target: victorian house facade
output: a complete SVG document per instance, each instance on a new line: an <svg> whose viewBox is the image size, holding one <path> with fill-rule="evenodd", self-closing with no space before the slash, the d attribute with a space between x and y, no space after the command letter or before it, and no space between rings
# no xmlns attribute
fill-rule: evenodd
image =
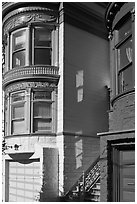
<svg viewBox="0 0 137 204"><path fill-rule="evenodd" d="M135 154L134 101L135 92L134 85L134 3L113 3L73 2L69 3L53 2L3 2L2 8L3 60L2 72L3 76L3 96L4 138L3 171L2 179L3 183L3 201L10 202L78 201L134 201L135 197L134 173L135 167Z"/></svg>

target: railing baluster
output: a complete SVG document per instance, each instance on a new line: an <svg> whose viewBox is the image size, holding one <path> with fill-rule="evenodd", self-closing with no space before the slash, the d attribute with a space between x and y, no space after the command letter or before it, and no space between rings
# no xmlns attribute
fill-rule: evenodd
<svg viewBox="0 0 137 204"><path fill-rule="evenodd" d="M92 186L96 184L95 183L98 179L100 176L100 170L99 157L91 166L84 174L84 182L83 179L83 173L82 176L80 178L70 190L70 191L66 193L65 197L67 198L71 197L71 200L75 200L78 196L80 192L75 190L78 189L80 183L81 185L81 189L83 189L83 193L82 191L83 194L85 190L86 191L89 192L87 191L91 190ZM74 194L73 192L75 192L75 196Z"/></svg>
<svg viewBox="0 0 137 204"><path fill-rule="evenodd" d="M12 78L13 80L18 78L19 77L27 76L29 77L31 75L58 75L58 71L59 71L58 67L50 66L26 66L28 67L23 67L15 68L11 70L10 70L3 75L3 84L7 84Z"/></svg>

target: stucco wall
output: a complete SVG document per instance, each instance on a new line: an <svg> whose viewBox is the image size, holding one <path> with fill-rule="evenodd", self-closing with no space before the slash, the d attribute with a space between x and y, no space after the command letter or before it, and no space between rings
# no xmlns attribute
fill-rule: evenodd
<svg viewBox="0 0 137 204"><path fill-rule="evenodd" d="M79 178L84 170L85 172L90 165L96 160L99 155L99 137L96 136L98 132L108 131L108 95L107 88L104 86L109 86L109 72L108 49L108 43L107 41L89 33L67 24L65 24L64 45L64 101L64 105L63 114L64 122L63 126L64 134L64 189L66 193Z"/></svg>
<svg viewBox="0 0 137 204"><path fill-rule="evenodd" d="M108 130L108 115L106 111L108 110L108 102L106 85L109 86L109 72L108 49L108 42L96 36L84 31L67 24L65 24L65 37L64 76L64 131L75 132L80 132L83 134L95 135L97 132L104 131Z"/></svg>

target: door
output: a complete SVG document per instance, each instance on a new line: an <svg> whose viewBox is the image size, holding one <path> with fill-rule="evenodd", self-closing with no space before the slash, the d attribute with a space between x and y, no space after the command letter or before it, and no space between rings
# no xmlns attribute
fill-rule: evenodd
<svg viewBox="0 0 137 204"><path fill-rule="evenodd" d="M130 150L126 150L124 151L120 151L120 201L125 202L134 202L135 200L135 151Z"/></svg>
<svg viewBox="0 0 137 204"><path fill-rule="evenodd" d="M40 185L40 173L39 175L40 164L39 160L26 160L22 161L15 161L9 162L9 181L8 179L9 185L9 196L8 201L11 202L32 202L37 201L37 196L39 195Z"/></svg>
<svg viewBox="0 0 137 204"><path fill-rule="evenodd" d="M113 190L113 201L118 202L134 202L135 200L135 148L134 150L135 146L134 145L126 144L128 145L118 144L114 144L112 148L112 155L113 177L113 182L112 186Z"/></svg>

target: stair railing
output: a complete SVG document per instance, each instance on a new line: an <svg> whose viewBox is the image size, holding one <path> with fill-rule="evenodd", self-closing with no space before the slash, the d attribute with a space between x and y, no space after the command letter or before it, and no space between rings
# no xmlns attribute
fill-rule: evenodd
<svg viewBox="0 0 137 204"><path fill-rule="evenodd" d="M72 199L78 198L79 196L84 195L84 193L89 191L98 179L100 176L100 161L99 163L100 158L99 156L85 172L83 172L83 173L76 183L74 184L70 190L66 193L64 197L67 199L67 198L71 200Z"/></svg>

